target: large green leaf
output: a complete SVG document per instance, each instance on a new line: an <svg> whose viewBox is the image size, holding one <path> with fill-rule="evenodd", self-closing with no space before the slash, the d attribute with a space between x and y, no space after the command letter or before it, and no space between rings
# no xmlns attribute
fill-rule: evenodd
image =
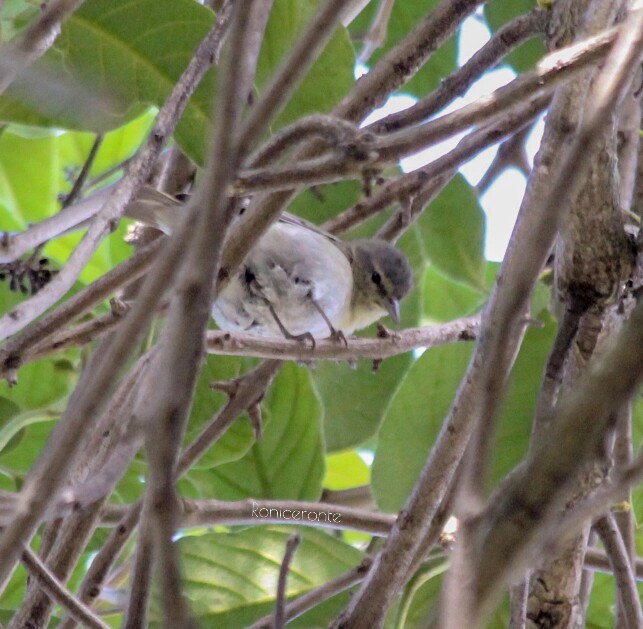
<svg viewBox="0 0 643 629"><path fill-rule="evenodd" d="M68 361L51 358L28 364L21 368L19 373L18 384L10 388L5 381L0 381L0 395L7 398L24 410L30 410L42 408L49 406L60 400L68 394L75 383L77 375L76 371Z"/></svg>
<svg viewBox="0 0 643 629"><path fill-rule="evenodd" d="M466 284L449 279L442 274L434 267L428 267L423 277L423 317L429 321L438 322L444 322L468 315L478 310L486 299L487 295Z"/></svg>
<svg viewBox="0 0 643 629"><path fill-rule="evenodd" d="M373 67L381 57L405 36L433 9L440 4L439 0L416 0L408 2L398 0L393 6L393 10L389 20L384 45L376 51L368 62L369 66ZM456 58L457 48L455 35L445 43L402 89L421 98L437 87L442 79L456 69ZM354 38L360 39L366 34L373 20L379 2L370 2L366 8L349 27Z"/></svg>
<svg viewBox="0 0 643 629"><path fill-rule="evenodd" d="M289 207L289 211L315 223L320 224L358 202L361 196L361 187L359 181L349 180L329 184L311 189L305 189L295 199Z"/></svg>
<svg viewBox="0 0 643 629"><path fill-rule="evenodd" d="M67 79L94 93L106 93L118 100L118 106L104 112L98 128L91 130L103 130L117 126L136 115L149 105L162 102L187 64L195 48L211 26L213 19L211 11L191 0L158 1L154 0L123 0L107 3L100 0L88 0L64 23L60 36L54 45L35 66L46 72L63 73ZM0 101L0 118L30 124L79 128L84 122L71 107L52 114L40 114L33 105L14 100L10 89ZM185 124L191 124L196 118L198 127L203 130L208 114L207 104L212 94L212 77L200 89L200 93L186 112Z"/></svg>
<svg viewBox="0 0 643 629"><path fill-rule="evenodd" d="M354 370L345 363L337 364L325 362L311 371L313 382L324 404L324 432L328 450L335 451L358 445L374 435L379 427L389 402L406 373L412 361L411 354L404 354L384 360L378 370L373 374L371 361L360 361Z"/></svg>
<svg viewBox="0 0 643 629"><path fill-rule="evenodd" d="M475 288L484 290L484 273L485 267L484 256L485 218L474 191L462 176L457 175L423 213L416 223L416 236L420 238L422 247L434 265L443 273L449 277L467 283Z"/></svg>
<svg viewBox="0 0 643 629"><path fill-rule="evenodd" d="M262 526L228 533L211 533L195 537L187 537L179 541L183 562L186 594L190 602L192 611L203 627L245 627L258 618L274 609L277 582L287 540L294 531L289 527L266 527ZM311 528L298 530L302 540L294 555L288 575L287 595L289 599L302 594L356 566L361 561L362 553L326 533ZM299 626L326 626L333 617L327 613L321 616L318 609L316 614L301 618ZM347 602L345 595L338 604Z"/></svg>
<svg viewBox="0 0 643 629"><path fill-rule="evenodd" d="M264 435L260 442L254 444L241 460L217 466L210 471L213 495L219 498L232 500L250 497L315 500L319 497L324 473L323 442L321 431L321 406L313 388L308 370L288 362L277 376L264 405L270 420L264 424Z"/></svg>
<svg viewBox="0 0 643 629"><path fill-rule="evenodd" d="M333 490L337 490L346 489L367 484L370 482L370 470L356 451L348 451L340 453L332 454L326 457L326 472L324 480L324 487Z"/></svg>
<svg viewBox="0 0 643 629"><path fill-rule="evenodd" d="M469 360L471 345L453 344L427 350L413 365L390 405L380 430L377 448L372 470L373 492L379 507L384 511L397 512L405 502L415 482L454 398L458 386Z"/></svg>
<svg viewBox="0 0 643 629"><path fill-rule="evenodd" d="M396 512L404 503L419 474L440 431L468 361L471 346L452 345L428 350L413 366L390 406L381 429L373 470L373 482L374 494L381 508ZM521 459L527 450L536 398L541 383L544 366L555 334L555 325L550 317L546 316L545 327L532 327L528 330L510 376L506 398L501 409L492 460L491 481L496 482L511 470Z"/></svg>
<svg viewBox="0 0 643 629"><path fill-rule="evenodd" d="M213 13L194 0L123 0L107 3L101 0L87 0L65 23L54 47L36 64L37 68L80 85L80 89L111 96L112 107L96 120L88 121L83 113L67 106L55 112L42 112L10 90L0 100L0 119L32 125L87 129L104 130L120 125L151 106L160 107L186 67L195 50L213 24ZM330 110L352 85L353 51L345 31L340 27L276 123L279 127L307 113ZM315 12L318 1L276 0L266 31L257 74L259 92ZM187 106L174 136L184 149L197 163L203 163L209 133L211 105L214 93L214 72L209 72L199 86Z"/></svg>
<svg viewBox="0 0 643 629"><path fill-rule="evenodd" d="M276 121L275 128L285 125L307 114L328 112L348 91L354 82L353 74L354 56L352 47L345 29L339 27L289 103ZM277 0L273 5L267 27L257 68L256 81L260 93L286 54L290 52L295 43L322 4L319 0Z"/></svg>

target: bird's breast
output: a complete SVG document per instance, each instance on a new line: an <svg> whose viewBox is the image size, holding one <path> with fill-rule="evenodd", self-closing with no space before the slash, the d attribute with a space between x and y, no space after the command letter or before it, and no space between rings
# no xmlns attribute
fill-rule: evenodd
<svg viewBox="0 0 643 629"><path fill-rule="evenodd" d="M238 273L222 291L212 309L213 318L222 329L237 331L243 330L262 336L282 338L282 334L269 308L269 303L286 329L295 336L307 332L318 338L327 338L331 331L318 309L323 311L334 327L343 331L343 325L348 322L353 284L352 268L344 253L323 235L302 226L277 223L270 228L247 257Z"/></svg>

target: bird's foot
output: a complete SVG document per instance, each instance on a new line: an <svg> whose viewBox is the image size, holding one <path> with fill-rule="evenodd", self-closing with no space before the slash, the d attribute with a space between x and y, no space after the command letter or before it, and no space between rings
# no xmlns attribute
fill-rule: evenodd
<svg viewBox="0 0 643 629"><path fill-rule="evenodd" d="M329 338L329 339L336 343L343 343L345 347L348 347L347 339L342 331L338 330L333 327L330 328L331 332Z"/></svg>
<svg viewBox="0 0 643 629"><path fill-rule="evenodd" d="M389 338L395 341L399 340L400 336L397 332L389 329L381 323L377 323L377 337L383 339Z"/></svg>
<svg viewBox="0 0 643 629"><path fill-rule="evenodd" d="M311 332L305 332L301 334L295 335L291 334L284 328L282 328L282 332L286 338L290 340L294 340L300 342L304 344L309 340L311 344L311 350L315 350L316 346L316 341Z"/></svg>
<svg viewBox="0 0 643 629"><path fill-rule="evenodd" d="M346 338L344 334L341 330L336 329L332 324L330 320L323 309L311 295L309 295L312 304L322 317L329 329L330 333L329 338L334 342L338 343L343 342L346 348L348 346Z"/></svg>

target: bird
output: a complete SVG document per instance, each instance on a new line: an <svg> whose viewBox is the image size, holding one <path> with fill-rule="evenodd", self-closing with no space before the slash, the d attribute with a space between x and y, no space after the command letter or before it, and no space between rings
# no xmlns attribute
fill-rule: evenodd
<svg viewBox="0 0 643 629"><path fill-rule="evenodd" d="M315 347L315 340L329 338L346 343L346 336L373 323L388 314L395 322L399 322L399 304L412 288L413 278L411 267L405 255L388 242L376 238L345 241L300 218L283 212L281 217L271 225L249 253L236 273L220 292L212 306L211 313L218 327L223 331L248 333L258 337L309 340ZM181 201L147 186L126 209L125 215L170 234L180 215L176 210Z"/></svg>

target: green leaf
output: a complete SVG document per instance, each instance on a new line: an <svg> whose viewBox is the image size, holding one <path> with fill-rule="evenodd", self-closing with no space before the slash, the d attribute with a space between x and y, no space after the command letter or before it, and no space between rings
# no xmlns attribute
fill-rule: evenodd
<svg viewBox="0 0 643 629"><path fill-rule="evenodd" d="M405 502L438 436L468 362L471 346L460 344L427 350L413 366L390 406L381 429L373 469L373 489L378 503L383 510L397 511ZM551 349L556 330L553 320L549 316L544 327L529 327L510 376L506 398L501 409L493 450L490 479L494 483L504 476L520 461L527 451L536 399L540 386L545 363Z"/></svg>
<svg viewBox="0 0 643 629"><path fill-rule="evenodd" d="M371 361L360 361L354 370L345 363L337 364L325 362L316 366L311 372L313 381L322 401L324 410L324 432L328 451L335 451L345 449L362 443L376 433L384 416L388 404L408 370L412 360L411 354L402 354L384 360L377 371L373 373Z"/></svg>
<svg viewBox="0 0 643 629"><path fill-rule="evenodd" d="M609 629L616 626L615 620L615 588L614 577L594 571L594 577L591 592L590 594L586 628L589 629ZM642 596L643 591L639 585L639 591Z"/></svg>
<svg viewBox="0 0 643 629"><path fill-rule="evenodd" d="M0 454L0 466L5 472L10 474L15 478L19 480L29 471L39 456L46 442L53 427L53 423L49 416L43 416L41 422L32 424L24 429L25 433L18 446L14 448L8 448Z"/></svg>
<svg viewBox="0 0 643 629"><path fill-rule="evenodd" d="M439 0L416 0L412 2L395 2L388 24L384 45L375 52L368 62L369 67L373 67L381 57L393 47L415 27L439 4ZM449 39L431 58L403 88L404 91L421 98L440 85L440 80L456 69L457 42L455 36ZM357 40L362 39L367 32L372 22L379 3L371 2L367 7L354 21L350 26L350 31ZM362 50L360 45L357 50Z"/></svg>
<svg viewBox="0 0 643 629"><path fill-rule="evenodd" d="M262 526L228 533L211 533L196 537L187 537L178 541L184 562L185 590L193 612L202 626L244 627L273 610L278 578L286 543L293 531L288 527L266 527ZM360 552L330 535L312 528L302 528L299 532L302 540L294 555L288 577L287 594L288 599L294 598L356 566L363 559ZM326 618L322 626L326 626L333 616ZM320 626L315 623L303 626Z"/></svg>
<svg viewBox="0 0 643 629"><path fill-rule="evenodd" d="M339 27L276 122L273 128L279 128L305 115L330 111L339 100L345 96L354 82L353 72L354 56L352 47L345 29ZM257 69L256 82L260 93L286 54L290 52L294 44L301 35L322 4L319 0L277 0L273 5L267 26Z"/></svg>
<svg viewBox="0 0 643 629"><path fill-rule="evenodd" d="M556 332L556 323L550 315L544 315L544 327L530 326L526 334L509 378L507 393L501 410L495 438L495 444L492 450L491 482L497 482L513 469L522 459L527 452L538 393L541 385L546 362L552 347Z"/></svg>
<svg viewBox="0 0 643 629"><path fill-rule="evenodd" d="M442 585L442 575L448 567L444 560L432 560L420 569L409 582L405 588L395 621L397 627L412 627L421 626L426 623L426 619L436 612Z"/></svg>
<svg viewBox="0 0 643 629"><path fill-rule="evenodd" d="M484 15L492 31L496 32L499 28L517 17L530 11L535 8L536 4L535 0L513 0L509 2L502 0L491 0L484 5ZM507 56L506 61L519 73L532 69L535 64L546 52L542 37L537 37L529 40Z"/></svg>
<svg viewBox="0 0 643 629"><path fill-rule="evenodd" d="M11 610L6 620L7 623L14 615L16 611L24 601L26 586L28 575L25 567L20 562L16 568L15 572L11 575L11 579L3 593L2 599L0 605L2 610L0 618L4 617L4 610Z"/></svg>
<svg viewBox="0 0 643 629"><path fill-rule="evenodd" d="M4 211L10 214L8 223L0 223L5 228L24 229L27 224L40 221L57 213L60 209L59 195L70 191L74 180L85 162L95 138L94 134L71 132L32 139L28 139L7 130L0 137L0 198ZM144 116L117 130L107 134L91 171L91 176L96 176L119 164L133 154L147 131L150 121L149 116ZM103 241L79 277L81 283L91 282L131 255L131 247L122 239L127 229L125 224L121 224L117 230ZM42 255L60 265L66 262L82 236L83 232L79 231L48 242Z"/></svg>
<svg viewBox="0 0 643 629"><path fill-rule="evenodd" d="M372 472L373 493L380 509L390 512L397 512L404 504L426 460L456 393L458 386L467 366L472 348L470 344L452 344L429 349L414 363L392 401L386 413L380 432Z"/></svg>
<svg viewBox="0 0 643 629"><path fill-rule="evenodd" d="M222 499L234 500L249 497L312 500L319 498L324 471L323 444L321 432L321 405L316 395L307 369L287 363L276 378L264 405L271 419L264 426L264 435L260 442L254 444L242 459L211 469L212 493Z"/></svg>
<svg viewBox="0 0 643 629"><path fill-rule="evenodd" d="M77 375L70 367L68 361L51 358L24 365L19 372L18 384L10 388L5 381L0 381L0 395L8 399L24 410L40 409L50 406L68 395L76 381Z"/></svg>
<svg viewBox="0 0 643 629"><path fill-rule="evenodd" d="M208 31L213 21L212 11L191 0L174 0L167 2L152 0L126 0L116 3L106 3L99 0L88 0L64 23L60 35L55 44L35 66L48 73L62 73L72 82L93 94L109 93L111 105L91 130L102 131L119 125L139 114L150 105L157 105L163 101L186 66L195 48ZM78 112L69 107L54 113L40 113L32 106L13 99L11 90L0 101L0 118L35 125L60 126L67 128L85 128L86 121L78 117ZM182 121L186 127L196 127L201 134L207 125L210 101L213 91L212 76L201 84Z"/></svg>
<svg viewBox="0 0 643 629"><path fill-rule="evenodd" d="M21 411L18 405L7 398L0 396L0 418L3 418L0 421L6 421Z"/></svg>
<svg viewBox="0 0 643 629"><path fill-rule="evenodd" d="M38 17L39 12L35 3L28 0L5 0L0 7L0 41L5 42L12 38L27 24Z"/></svg>
<svg viewBox="0 0 643 629"><path fill-rule="evenodd" d="M370 482L370 470L359 455L354 451L348 451L327 456L326 461L326 473L323 484L325 488L333 490L339 490L346 489L367 484Z"/></svg>
<svg viewBox="0 0 643 629"><path fill-rule="evenodd" d="M56 419L60 416L60 412L52 410L39 410L35 411L31 411L14 416L0 427L0 452L6 452L10 442L13 447L17 447L16 435L30 425L52 421ZM6 401L5 398L0 398L0 400Z"/></svg>
<svg viewBox="0 0 643 629"><path fill-rule="evenodd" d="M227 401L227 397L222 393L211 390L210 383L214 381L224 381L234 379L240 375L244 366L249 361L232 357L208 355L206 363L200 371L186 437L184 441L186 445L191 443L224 405ZM254 441L253 432L247 417L243 416L236 421L232 425L218 442L197 462L193 468L210 468L220 464L238 459L246 453Z"/></svg>
<svg viewBox="0 0 643 629"><path fill-rule="evenodd" d="M26 104L10 91L0 99L0 119L32 125L85 129L101 131L123 124L151 106L161 106L185 69L195 50L212 26L213 14L209 9L192 0L123 0L117 3L107 3L101 0L87 0L65 23L56 44L35 66L48 73L63 74L65 78L93 94L108 94L114 102L96 122L88 120L78 111L66 106L55 112L38 112L32 104ZM340 27L276 122L275 127L287 124L305 114L330 110L347 92L353 83L353 51L346 32ZM272 9L257 70L257 85L260 91L315 12L318 2L293 0L277 0ZM199 164L203 163L209 133L215 74L209 71L190 100L175 133L175 138L187 154Z"/></svg>
<svg viewBox="0 0 643 629"><path fill-rule="evenodd" d="M427 322L445 322L477 312L486 299L487 295L463 283L451 280L443 275L434 267L429 267L425 272L422 282L423 290L423 316Z"/></svg>
<svg viewBox="0 0 643 629"><path fill-rule="evenodd" d="M484 271L485 267L484 256L485 218L474 191L461 175L457 175L421 215L415 226L423 247L431 261L441 272L455 280L463 281L475 288L484 290Z"/></svg>
<svg viewBox="0 0 643 629"><path fill-rule="evenodd" d="M95 137L93 133L70 132L35 138L27 138L14 132L15 126L10 126L0 137L0 200L23 230L29 223L36 222L53 215L60 210L59 194L69 192L91 149ZM148 131L151 121L151 115L147 114L118 129L106 134L90 172L91 177L95 177L104 173L133 155Z"/></svg>
<svg viewBox="0 0 643 629"><path fill-rule="evenodd" d="M358 202L362 195L361 186L359 182L352 180L328 184L314 189L307 188L300 193L289 207L289 211L317 224L321 224L330 218L335 216Z"/></svg>

